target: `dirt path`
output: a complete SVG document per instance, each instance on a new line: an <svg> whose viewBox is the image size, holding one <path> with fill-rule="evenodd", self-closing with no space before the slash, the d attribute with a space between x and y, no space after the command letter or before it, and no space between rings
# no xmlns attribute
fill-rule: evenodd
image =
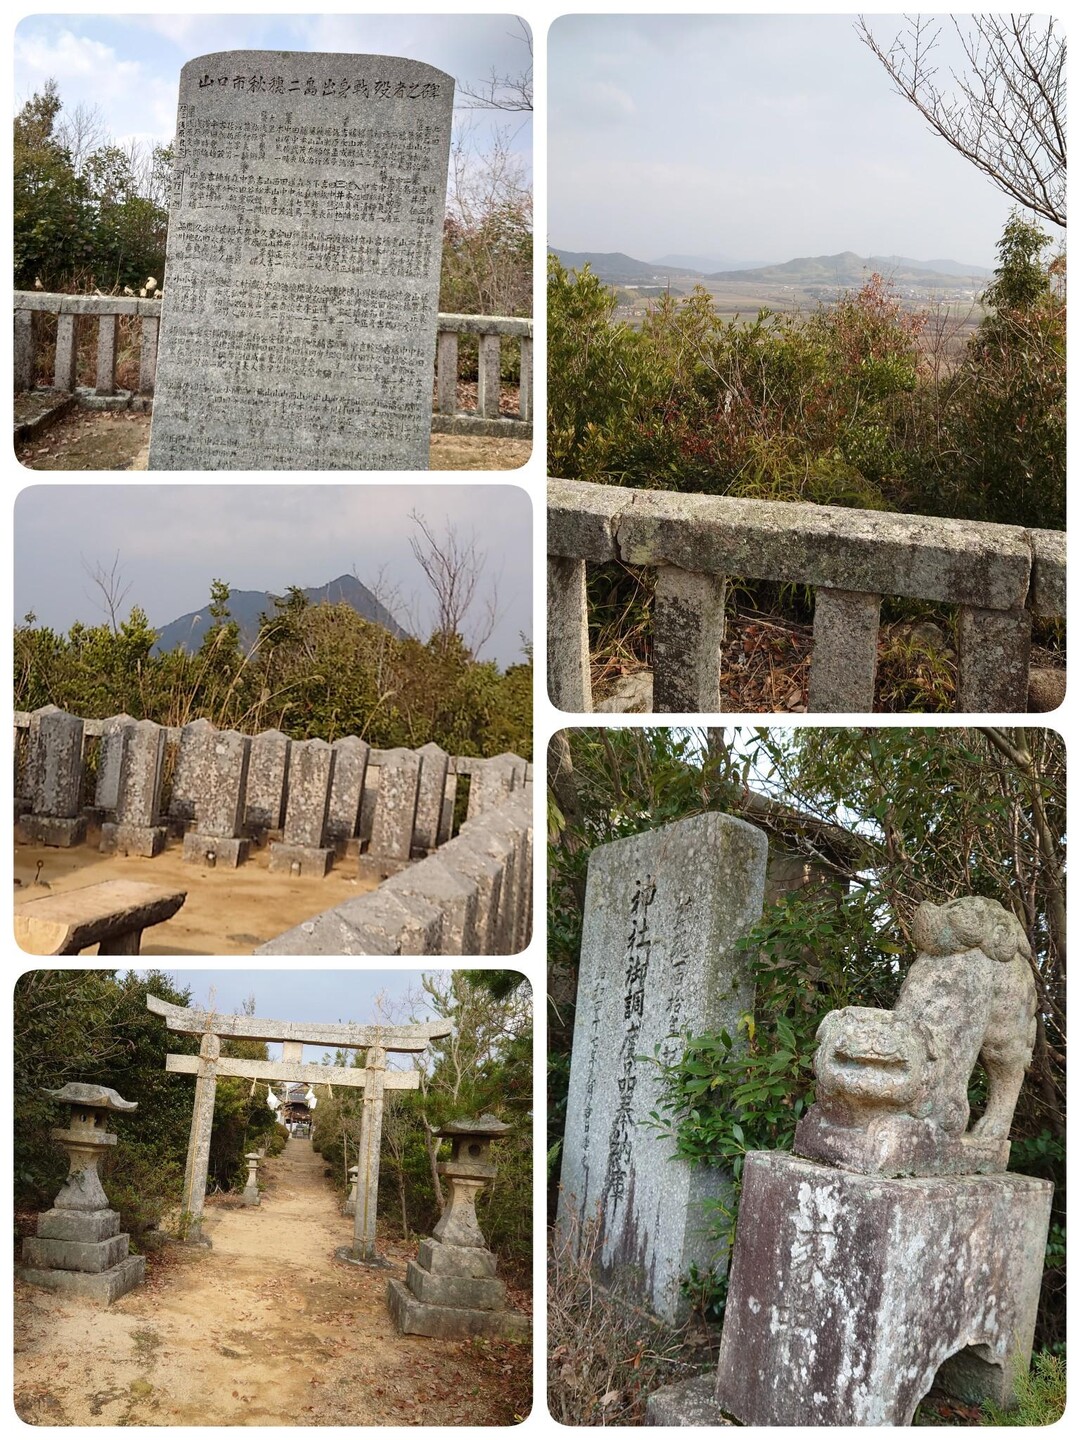
<svg viewBox="0 0 1080 1440"><path fill-rule="evenodd" d="M137 413L76 410L52 426L41 438L15 447L17 459L24 467L34 470L119 470L142 471L147 469L149 445L150 415ZM445 470L511 470L524 465L532 452L532 441L483 437L436 434L431 437L430 468Z"/></svg>
<svg viewBox="0 0 1080 1440"><path fill-rule="evenodd" d="M335 1260L334 1250L351 1241L352 1221L339 1213L337 1198L324 1178L324 1163L307 1140L292 1139L281 1156L261 1166L268 1184L260 1207L209 1206L204 1229L214 1248L167 1246L168 1263L152 1266L149 1282L104 1310L16 1282L14 1387L16 1411L25 1422L41 1425L251 1425L510 1424L521 1415L531 1363L527 1347L497 1342L446 1342L398 1335L385 1305L387 1278L403 1274L415 1246L383 1246L392 1269L370 1269Z"/></svg>
<svg viewBox="0 0 1080 1440"><path fill-rule="evenodd" d="M251 955L255 947L318 913L375 888L379 882L373 877L358 877L356 859L340 859L324 879L269 873L269 848L253 848L250 858L236 870L183 862L181 844L173 841L154 859L102 854L92 842L65 850L15 842L14 853L15 907L41 897L112 879L138 880L187 891L186 902L172 919L143 932L142 955ZM38 878L38 860L43 864Z"/></svg>

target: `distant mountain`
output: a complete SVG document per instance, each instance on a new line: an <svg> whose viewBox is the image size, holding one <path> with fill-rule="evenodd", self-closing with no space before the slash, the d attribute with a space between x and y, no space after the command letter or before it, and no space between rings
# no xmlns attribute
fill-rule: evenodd
<svg viewBox="0 0 1080 1440"><path fill-rule="evenodd" d="M748 269L760 266L762 261L736 260L726 257L707 257L677 254L670 254L658 258L653 264L674 268L681 274L705 274L722 269Z"/></svg>
<svg viewBox="0 0 1080 1440"><path fill-rule="evenodd" d="M846 287L863 284L869 273L876 271L897 282L933 285L951 284L963 277L977 282L991 273L976 266L965 266L953 261L922 262L895 256L863 257L849 251L833 255L797 258L784 263L751 269L721 271L708 274L707 279L719 281L767 282L797 284L828 284Z"/></svg>
<svg viewBox="0 0 1080 1440"><path fill-rule="evenodd" d="M311 605L348 603L360 616L381 626L398 638L406 638L407 632L403 630L367 587L351 575L343 575L322 586L304 589L304 593ZM197 651L212 622L208 606L201 611L188 613L160 628L155 648L156 653L185 648L190 653ZM230 593L229 604L230 616L240 626L240 643L247 650L258 636L260 614L274 614L274 603L270 592L243 591L232 589Z"/></svg>
<svg viewBox="0 0 1080 1440"><path fill-rule="evenodd" d="M616 284L654 284L681 277L700 277L703 272L639 260L619 252L606 253L598 252L567 252L549 246L549 253L555 255L566 269L579 272L588 264L593 272L604 282Z"/></svg>

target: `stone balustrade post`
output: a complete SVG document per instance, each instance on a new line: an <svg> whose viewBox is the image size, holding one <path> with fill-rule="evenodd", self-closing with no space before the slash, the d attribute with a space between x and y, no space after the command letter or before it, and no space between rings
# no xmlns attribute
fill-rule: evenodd
<svg viewBox="0 0 1080 1440"><path fill-rule="evenodd" d="M458 369L458 334L453 331L439 330L437 337L437 388L436 409L439 414L454 415L456 408Z"/></svg>
<svg viewBox="0 0 1080 1440"><path fill-rule="evenodd" d="M1031 635L1031 612L1025 609L1002 611L964 606L960 608L957 625L958 673L956 708L958 712L992 712L1021 713L1027 710L1027 693Z"/></svg>
<svg viewBox="0 0 1080 1440"><path fill-rule="evenodd" d="M713 713L720 711L720 653L724 635L726 577L697 573L672 566L658 565L653 614L654 708L658 713L702 712Z"/></svg>
<svg viewBox="0 0 1080 1440"><path fill-rule="evenodd" d="M519 410L520 421L527 422L532 421L533 407L532 395L533 383L533 338L523 336L520 340Z"/></svg>
<svg viewBox="0 0 1080 1440"><path fill-rule="evenodd" d="M57 328L54 373L54 389L70 393L75 390L76 382L77 338L77 324L78 316L74 313L60 313L57 317Z"/></svg>
<svg viewBox="0 0 1080 1440"><path fill-rule="evenodd" d="M14 315L14 391L17 393L34 389L36 353L35 316L33 311L16 309Z"/></svg>
<svg viewBox="0 0 1080 1440"><path fill-rule="evenodd" d="M873 712L874 705L881 596L820 587L815 592L813 644L807 709L817 712Z"/></svg>
<svg viewBox="0 0 1080 1440"><path fill-rule="evenodd" d="M98 316L98 334L96 360L95 394L103 396L113 395L116 391L115 375L118 325L118 315L114 313L103 313Z"/></svg>
<svg viewBox="0 0 1080 1440"><path fill-rule="evenodd" d="M549 555L547 588L548 610L548 678L549 696L553 705L564 711L589 713L593 709L589 651L585 560Z"/></svg>
<svg viewBox="0 0 1080 1440"><path fill-rule="evenodd" d="M498 419L500 411L500 338L498 334L480 334L478 352L478 413L485 419Z"/></svg>
<svg viewBox="0 0 1080 1440"><path fill-rule="evenodd" d="M141 320L140 355L140 363L138 389L140 395L152 397L154 395L160 322L158 317L143 316Z"/></svg>

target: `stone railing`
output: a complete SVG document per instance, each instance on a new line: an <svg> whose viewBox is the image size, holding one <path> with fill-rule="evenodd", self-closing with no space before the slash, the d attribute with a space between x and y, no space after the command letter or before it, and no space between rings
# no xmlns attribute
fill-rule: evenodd
<svg viewBox="0 0 1080 1440"><path fill-rule="evenodd" d="M78 324L80 317L97 318L96 381L78 397L88 404L119 403L145 409L153 400L161 301L120 296L78 295L15 291L14 389L17 393L34 389L37 357L36 315L57 315L57 336L52 388L63 394L75 394ZM433 431L528 438L532 435L533 321L527 318L447 315L438 316ZM140 359L138 391L120 392L116 382L118 320L121 315L140 317ZM457 411L458 341L462 334L478 336L479 351L478 403L476 413ZM500 419L500 353L503 340L516 339L520 342L519 415Z"/></svg>
<svg viewBox="0 0 1080 1440"><path fill-rule="evenodd" d="M254 951L258 955L513 955L527 948L531 932L533 843L532 788L530 784L463 823L458 834L435 853L387 879L376 891L356 897L300 923Z"/></svg>
<svg viewBox="0 0 1080 1440"><path fill-rule="evenodd" d="M528 438L532 434L533 321L526 318L439 314L438 321L436 364L436 408L432 426L434 431L489 435L516 435ZM458 342L461 335L478 336L478 399L476 414L462 413L455 408L458 375ZM519 411L517 417L500 418L500 373L502 340L519 339L520 355Z"/></svg>
<svg viewBox="0 0 1080 1440"><path fill-rule="evenodd" d="M421 938L383 940L400 948L374 953L470 953L399 949L409 943L488 945L517 942L529 926L521 895L531 895L531 861L522 860L522 846L531 847L531 822L522 830L522 816L531 812L532 765L510 753L489 759L450 755L433 743L415 749L374 749L354 735L333 742L292 740L276 730L249 737L199 719L177 729L121 715L89 721L48 706L14 715L16 816L23 841L67 848L85 843L90 822L100 826L100 850L155 857L171 835L183 841L183 860L204 865L235 866L245 862L254 844L270 846L269 870L300 875L324 876L335 863L352 862L358 874L390 882L404 895L456 897L463 882L446 877L446 865L456 854L476 893L469 914L422 928ZM506 827L478 823L513 800L520 803L512 813L515 844L491 857L484 848L485 836ZM357 926L367 944L387 927L382 902ZM421 872L420 864L430 857L440 863ZM483 916L476 909L486 894Z"/></svg>
<svg viewBox="0 0 1080 1440"><path fill-rule="evenodd" d="M667 713L720 711L718 655L723 637L727 577L806 584L816 590L808 710L822 712L867 712L873 710L880 607L883 596L909 597L957 606L958 712L1026 711L1031 618L1065 615L1065 533L832 507L630 489L552 479L548 504L548 672L551 701L566 712L592 710L587 624L586 565L616 560L657 570L653 626L654 710Z"/></svg>

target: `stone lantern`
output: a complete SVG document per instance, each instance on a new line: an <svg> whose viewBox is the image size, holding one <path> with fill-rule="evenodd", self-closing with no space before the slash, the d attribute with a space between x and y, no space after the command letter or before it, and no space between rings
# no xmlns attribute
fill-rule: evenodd
<svg viewBox="0 0 1080 1440"><path fill-rule="evenodd" d="M71 1107L67 1128L53 1128L50 1136L61 1144L69 1156L69 1173L50 1210L38 1215L36 1236L23 1241L23 1265L18 1268L19 1277L33 1284L107 1304L141 1283L145 1277L145 1258L129 1255L129 1236L119 1232L120 1215L109 1208L98 1172L99 1161L118 1140L105 1126L107 1112L130 1113L137 1109L137 1103L124 1101L115 1090L95 1084L70 1083L59 1089L44 1092Z"/></svg>
<svg viewBox="0 0 1080 1440"><path fill-rule="evenodd" d="M524 1340L530 1336L530 1322L526 1316L506 1308L505 1287L495 1276L496 1258L487 1248L476 1217L475 1204L478 1194L498 1173L490 1155L492 1141L508 1133L511 1128L490 1114L475 1119L450 1122L435 1134L452 1142L452 1157L436 1166L448 1183L448 1203L430 1239L422 1240L417 1261L409 1261L406 1284L394 1278L389 1282L388 1300L391 1313L400 1331L442 1338L478 1336Z"/></svg>
<svg viewBox="0 0 1080 1440"><path fill-rule="evenodd" d="M510 1127L489 1114L474 1120L453 1121L434 1133L441 1139L449 1139L452 1144L451 1159L437 1164L437 1171L448 1180L448 1204L432 1233L435 1239L452 1246L483 1247L485 1243L476 1217L475 1204L480 1192L497 1174L496 1168L491 1159L491 1142L509 1132Z"/></svg>
<svg viewBox="0 0 1080 1440"><path fill-rule="evenodd" d="M248 1206L258 1206L261 1202L257 1180L257 1171L259 1162L262 1157L259 1152L247 1152L244 1157L247 1163L248 1171L246 1185L241 1197L243 1203Z"/></svg>
<svg viewBox="0 0 1080 1440"><path fill-rule="evenodd" d="M355 1217L357 1202L359 1165L349 1166L348 1172L349 1188L348 1195L343 1207L343 1215Z"/></svg>

